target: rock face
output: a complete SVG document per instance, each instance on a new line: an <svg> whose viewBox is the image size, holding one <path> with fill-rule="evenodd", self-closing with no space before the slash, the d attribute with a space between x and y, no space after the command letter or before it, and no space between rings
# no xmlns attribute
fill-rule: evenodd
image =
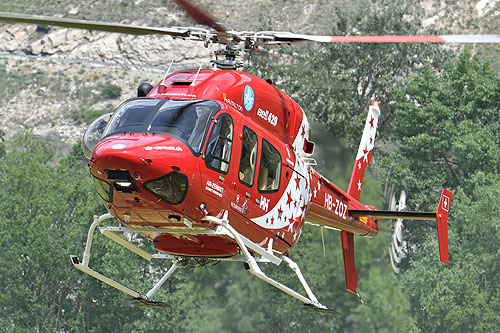
<svg viewBox="0 0 500 333"><path fill-rule="evenodd" d="M202 43L177 39L166 36L137 36L72 29L39 27L25 24L2 24L0 29L0 129L10 137L28 130L52 140L74 143L80 139L87 125L82 123L80 115L90 110L112 110L124 100L133 97L139 83L146 81L155 84L165 75L166 67L174 60L173 70L184 68L197 68L204 60L204 67L208 67L211 50L204 48ZM238 30L256 30L265 29L286 30L298 33L329 34L335 24L334 1L313 0L304 5L303 1L295 0L280 1L200 0L201 4L229 27ZM452 3L442 0L421 0L414 3L414 8L408 8L408 19L421 21L424 28L450 33L498 33L500 17L500 0L466 0ZM141 9L132 15L128 12L119 13L130 24L139 20L139 25L170 26L179 21L184 25L193 25L177 9L166 6L158 6L157 2L137 0L133 2L122 1L119 5L134 6ZM122 8L110 8L112 2L95 1L84 4L71 4L64 8L64 1L59 1L61 8L54 11L65 16L81 15L86 19L107 20L101 15L113 10L120 12ZM122 95L115 99L103 99L99 94L99 88L111 84L121 87ZM342 2L344 8L354 8L364 1L353 0L348 4ZM47 15L54 15L53 9L44 9ZM376 2L378 6L388 6L387 2ZM143 12L151 13L147 18Z"/></svg>
<svg viewBox="0 0 500 333"><path fill-rule="evenodd" d="M204 48L202 43L177 39L167 36L142 36L124 35L115 33L95 32L77 29L55 28L49 29L47 33L37 32L36 26L24 25L5 25L0 27L0 52L24 54L39 56L55 56L65 58L83 59L97 61L139 65L144 64L155 66L168 65L171 60L180 65L187 66L198 63L210 57L210 49Z"/></svg>
<svg viewBox="0 0 500 333"><path fill-rule="evenodd" d="M112 110L124 100L134 97L138 84L144 80L154 84L163 77L169 64L173 59L172 71L184 68L197 68L203 62L208 68L211 50L203 47L202 43L176 39L166 36L134 36L74 29L56 28L37 31L37 26L25 25L2 25L0 29L0 52L4 56L5 75L16 77L21 71L26 80L11 80L5 88L7 93L0 101L0 130L6 133L7 139L29 130L47 139L74 144L81 139L87 124L75 119L75 112L80 113L90 110ZM99 84L119 85L123 93L118 99L102 101L99 97ZM45 60L33 57L42 56ZM36 79L41 76L44 80Z"/></svg>

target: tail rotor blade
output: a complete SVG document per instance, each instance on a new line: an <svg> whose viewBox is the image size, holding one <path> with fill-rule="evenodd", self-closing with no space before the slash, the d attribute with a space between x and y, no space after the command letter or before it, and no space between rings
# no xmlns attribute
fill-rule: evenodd
<svg viewBox="0 0 500 333"><path fill-rule="evenodd" d="M400 269L395 265L394 261L395 261L393 256L392 251L389 251L391 264L392 267L394 272L397 274L401 273L400 272Z"/></svg>
<svg viewBox="0 0 500 333"><path fill-rule="evenodd" d="M401 272L398 266L405 255L404 250L405 243L404 245L402 234L403 222L403 218L398 218L393 221L393 227L392 242L390 246L389 253L392 267L394 272L398 274ZM406 192L402 190L399 197L399 200L396 204L395 195L392 195L389 207L391 210L401 212L406 208Z"/></svg>
<svg viewBox="0 0 500 333"><path fill-rule="evenodd" d="M393 193L389 202L389 206L388 209L392 211L396 210L397 206L396 200L395 198L395 194Z"/></svg>
<svg viewBox="0 0 500 333"><path fill-rule="evenodd" d="M401 252L402 248L399 244L403 243L402 242L402 219L398 219L398 220L396 223L393 235L393 243L396 248L397 252Z"/></svg>
<svg viewBox="0 0 500 333"><path fill-rule="evenodd" d="M401 253L396 250L394 243L392 243L390 248L391 252L391 259L392 259L398 264L400 263L403 256Z"/></svg>
<svg viewBox="0 0 500 333"><path fill-rule="evenodd" d="M402 211L406 209L406 194L405 190L402 190L400 194L400 196L398 204L398 211Z"/></svg>

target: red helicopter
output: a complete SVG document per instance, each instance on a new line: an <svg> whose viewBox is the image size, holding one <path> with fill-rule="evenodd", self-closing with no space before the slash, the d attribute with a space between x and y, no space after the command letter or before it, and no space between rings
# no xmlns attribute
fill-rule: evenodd
<svg viewBox="0 0 500 333"><path fill-rule="evenodd" d="M301 41L334 42L429 42L500 43L499 35L421 36L322 36L302 35L285 32L244 32L228 31L187 0L176 0L197 22L209 28L158 28L8 13L0 13L0 20L135 34L165 34L175 37L225 45L224 49L214 52L213 69L183 70L167 75L155 86L143 83L138 90L138 97L124 102L112 113L95 120L86 131L83 144L96 189L109 213L95 218L90 228L82 261L71 255L72 264L78 269L131 296L141 305L165 305L153 299L154 294L176 269L193 260L202 265L214 260L242 261L250 273L301 301L308 309L320 312L335 312L319 302L290 255L306 223L340 230L347 290L357 295L357 274L354 261L354 235L375 237L379 229L379 218L431 219L437 221L440 259L448 265L447 219L453 193L443 189L436 212L381 211L359 202L365 170L371 159L380 111L378 101L370 106L349 185L346 192L314 170L314 144L311 140L311 129L305 113L297 103L270 82L238 70L242 56L247 52L258 50L263 45L288 44ZM91 269L89 264L93 233L101 222L108 219L116 219L121 225L100 227L101 233L147 260L158 259L172 260L173 264L161 279L144 295ZM295 272L305 291L304 295L267 276L260 268L259 263L279 264L283 261ZM136 233L151 241L158 253L151 254L117 234L123 232Z"/></svg>

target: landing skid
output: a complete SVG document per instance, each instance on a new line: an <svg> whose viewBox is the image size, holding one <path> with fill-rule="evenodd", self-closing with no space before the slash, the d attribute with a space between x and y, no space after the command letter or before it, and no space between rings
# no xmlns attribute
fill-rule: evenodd
<svg viewBox="0 0 500 333"><path fill-rule="evenodd" d="M95 216L94 221L89 229L87 240L82 262L75 256L71 256L72 264L79 270L133 297L135 305L153 307L168 307L168 304L153 300L153 296L157 291L174 272L178 268L186 265L190 258L175 256L163 253L151 254L132 243L117 235L116 232L146 232L150 231L174 234L213 235L228 235L236 241L240 249L241 254L227 258L217 258L217 260L244 262L250 273L258 278L303 302L305 310L321 313L338 314L335 310L329 309L319 302L309 287L297 264L287 256L280 254L276 255L271 248L265 249L254 243L239 233L229 224L227 210L222 219L208 215L203 220L215 223L218 227L214 230L184 230L165 228L150 228L106 227L98 228L102 234L149 261L153 259L164 259L173 260L173 264L160 280L144 295L117 282L90 268L89 266L90 254L94 231L102 221L114 218L109 212L99 217ZM296 275L306 292L307 296L301 294L273 279L264 274L257 263L272 263L278 266L282 261L286 262Z"/></svg>

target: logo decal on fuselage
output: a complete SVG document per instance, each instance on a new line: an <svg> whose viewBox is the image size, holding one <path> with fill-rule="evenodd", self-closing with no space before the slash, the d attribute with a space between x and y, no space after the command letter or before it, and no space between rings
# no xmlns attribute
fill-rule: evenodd
<svg viewBox="0 0 500 333"><path fill-rule="evenodd" d="M157 151L183 151L183 149L181 147L177 146L148 146L143 148L145 149L143 150L150 151L154 150Z"/></svg>
<svg viewBox="0 0 500 333"><path fill-rule="evenodd" d="M222 198L223 197L224 189L224 188L216 183L211 181L212 180L207 180L206 184L205 189L206 190Z"/></svg>
<svg viewBox="0 0 500 333"><path fill-rule="evenodd" d="M255 99L253 90L249 85L245 86L244 95L244 105L246 110L249 111L253 108Z"/></svg>

